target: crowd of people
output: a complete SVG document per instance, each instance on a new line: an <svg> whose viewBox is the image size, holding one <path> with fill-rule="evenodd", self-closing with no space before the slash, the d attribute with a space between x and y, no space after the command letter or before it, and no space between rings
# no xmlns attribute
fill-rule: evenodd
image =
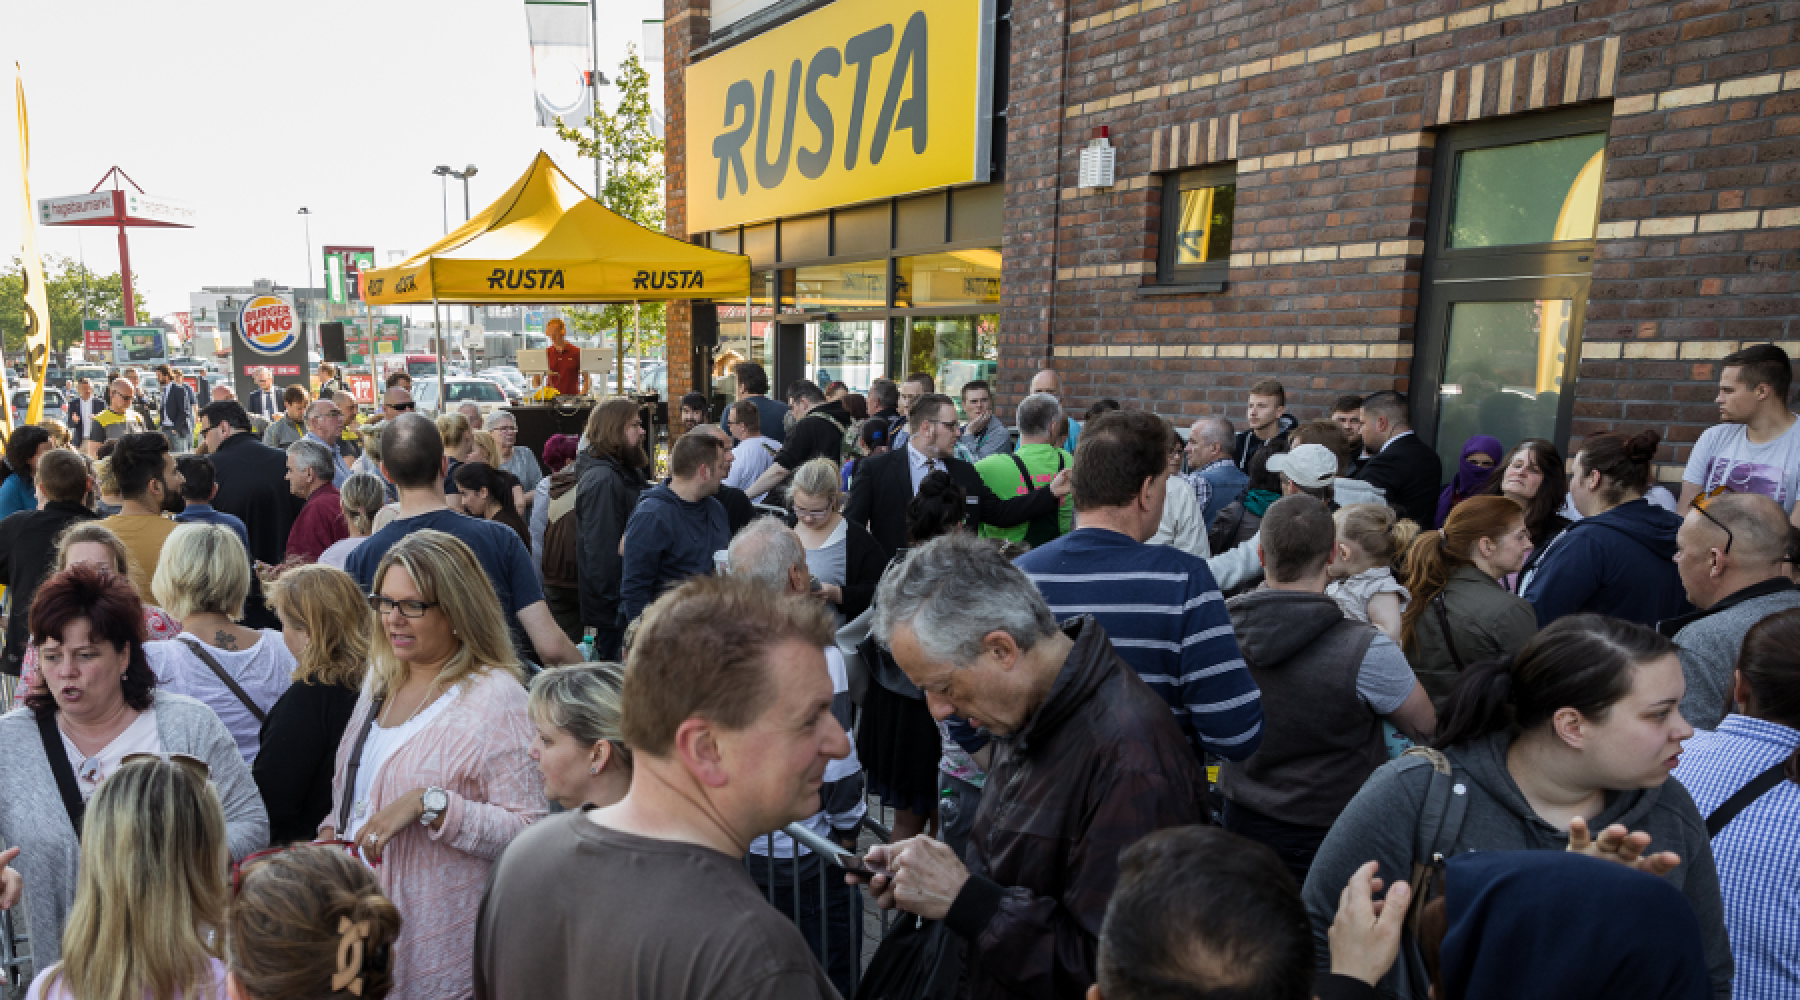
<svg viewBox="0 0 1800 1000"><path fill-rule="evenodd" d="M1696 441L1676 492L1658 485L1656 432L1620 430L1557 444L1474 435L1452 447L1454 469L1413 431L1404 395L1342 396L1313 420L1291 413L1279 381L1252 386L1241 426L1212 413L1186 426L1107 398L1071 411L1053 369L1037 373L1006 426L985 381L943 395L925 372L851 389L798 380L776 402L760 365L738 363L734 402L687 398L666 456L651 452L639 402L601 399L582 433L524 447L510 413L420 415L401 376L366 422L346 393L260 383L252 404L164 392L158 428L133 419L131 391L77 412L67 438L23 427L6 442L0 565L10 607L0 668L13 709L0 720L0 909L24 912L35 999L326 998L1062 997L1452 998L1800 996L1800 856L1790 846L1800 811L1800 458L1787 355L1765 344L1719 362L1721 423ZM872 956L863 954L868 908L900 911Z"/></svg>

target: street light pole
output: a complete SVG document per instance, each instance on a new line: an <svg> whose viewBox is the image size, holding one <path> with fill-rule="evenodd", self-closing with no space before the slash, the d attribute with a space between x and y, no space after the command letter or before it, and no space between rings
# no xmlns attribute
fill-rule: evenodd
<svg viewBox="0 0 1800 1000"><path fill-rule="evenodd" d="M306 207L300 207L297 214L303 217L306 236L308 281L307 286L310 290L313 286L313 277L310 236L310 210Z"/></svg>
<svg viewBox="0 0 1800 1000"><path fill-rule="evenodd" d="M443 227L445 233L448 234L447 180L453 172L447 165L439 165L432 170L434 175L440 176L442 183Z"/></svg>
<svg viewBox="0 0 1800 1000"><path fill-rule="evenodd" d="M465 206L465 224L471 217L471 213L468 180L479 172L475 164L469 164L461 171L451 170L447 168L439 168L447 171L446 177L453 177L462 180ZM469 322L472 327L474 323L475 306L469 306Z"/></svg>

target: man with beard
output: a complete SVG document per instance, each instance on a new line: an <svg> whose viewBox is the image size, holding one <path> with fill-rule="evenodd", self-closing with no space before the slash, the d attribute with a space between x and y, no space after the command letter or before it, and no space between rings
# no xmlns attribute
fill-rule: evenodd
<svg viewBox="0 0 1800 1000"><path fill-rule="evenodd" d="M131 555L131 579L144 601L153 604L151 585L164 543L177 524L162 515L166 512L181 513L185 506L180 491L183 481L167 439L160 433L144 432L124 435L110 457L111 468L121 499L120 512L101 523L120 538Z"/></svg>

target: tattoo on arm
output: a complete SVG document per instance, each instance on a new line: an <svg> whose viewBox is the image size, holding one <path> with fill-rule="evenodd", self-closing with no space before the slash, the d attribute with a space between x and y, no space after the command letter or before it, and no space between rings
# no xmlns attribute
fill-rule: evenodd
<svg viewBox="0 0 1800 1000"><path fill-rule="evenodd" d="M233 651L237 650L237 640L232 634L224 630L217 630L215 633L215 640L213 644L224 650Z"/></svg>

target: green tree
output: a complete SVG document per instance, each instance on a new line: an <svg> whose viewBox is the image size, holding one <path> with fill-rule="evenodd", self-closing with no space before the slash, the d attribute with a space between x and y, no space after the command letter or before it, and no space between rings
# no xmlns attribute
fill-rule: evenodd
<svg viewBox="0 0 1800 1000"><path fill-rule="evenodd" d="M85 300L86 315L92 318L122 318L124 313L121 280L117 272L105 275L94 273L77 261L66 257L46 256L44 260L47 296L51 321L51 345L53 356L64 357L68 348L81 343ZM24 311L24 270L22 260L15 256L5 270L0 272L0 328L9 362L24 350L26 333ZM148 312L147 301L137 286L133 289L137 313L144 317Z"/></svg>
<svg viewBox="0 0 1800 1000"><path fill-rule="evenodd" d="M617 83L621 99L613 113L597 107L581 130L558 121L557 136L576 145L580 156L601 161L606 176L600 188L600 203L625 218L660 233L665 227L663 141L653 133L648 75L633 45L620 66ZM640 306L639 329L641 344L632 339L633 309L629 303L566 310L567 323L577 333L590 336L610 332L622 358L641 347L656 353L665 347L666 311L663 302L645 302Z"/></svg>

